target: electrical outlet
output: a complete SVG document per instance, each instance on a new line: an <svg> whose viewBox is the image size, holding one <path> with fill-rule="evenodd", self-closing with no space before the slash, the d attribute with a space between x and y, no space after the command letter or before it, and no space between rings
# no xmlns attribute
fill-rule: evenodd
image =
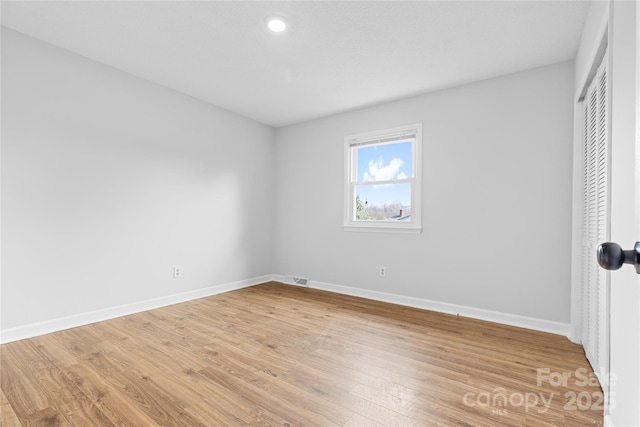
<svg viewBox="0 0 640 427"><path fill-rule="evenodd" d="M380 266L379 269L379 276L381 277L385 277L386 275L386 267L382 266Z"/></svg>
<svg viewBox="0 0 640 427"><path fill-rule="evenodd" d="M182 267L180 266L174 266L173 271L173 278L176 279L181 278L182 276Z"/></svg>

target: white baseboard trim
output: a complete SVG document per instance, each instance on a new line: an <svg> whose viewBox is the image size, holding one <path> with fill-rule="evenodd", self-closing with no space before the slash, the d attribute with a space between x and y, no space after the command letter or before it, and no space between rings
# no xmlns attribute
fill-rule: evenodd
<svg viewBox="0 0 640 427"><path fill-rule="evenodd" d="M459 305L376 291L310 280L307 287L348 295L423 309L450 314L458 314L462 316L514 326L562 335L568 337L570 332L570 324L534 318L512 314ZM286 276L274 274L273 280L290 285L300 286L287 280Z"/></svg>
<svg viewBox="0 0 640 427"><path fill-rule="evenodd" d="M79 314L4 330L0 330L0 343L6 343L85 325L158 308L239 289L267 282L273 280L273 275L268 275L209 287L133 303Z"/></svg>
<svg viewBox="0 0 640 427"><path fill-rule="evenodd" d="M167 296L51 320L3 330L0 331L0 343L6 343L106 320L218 294L244 288L271 281L276 281L290 285L305 287L288 280L287 276L274 274L253 278ZM562 323L465 306L382 292L310 280L306 287L412 307L473 318L567 336L570 331L570 325Z"/></svg>

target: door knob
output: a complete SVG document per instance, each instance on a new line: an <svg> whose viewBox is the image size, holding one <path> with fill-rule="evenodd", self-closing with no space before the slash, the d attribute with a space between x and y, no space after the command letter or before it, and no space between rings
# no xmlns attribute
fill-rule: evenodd
<svg viewBox="0 0 640 427"><path fill-rule="evenodd" d="M635 242L634 249L628 250L623 250L617 243L607 242L599 245L597 249L597 259L600 266L607 270L617 270L625 263L634 265L637 273L640 274L640 242Z"/></svg>

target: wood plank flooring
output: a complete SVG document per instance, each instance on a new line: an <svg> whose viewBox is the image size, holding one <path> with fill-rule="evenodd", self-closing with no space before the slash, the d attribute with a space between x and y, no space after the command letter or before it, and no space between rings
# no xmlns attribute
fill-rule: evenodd
<svg viewBox="0 0 640 427"><path fill-rule="evenodd" d="M0 346L1 364L1 426L211 426L252 425L365 427L369 426L502 425L525 426L602 425L601 391L590 369L581 348L561 336L271 282L257 286Z"/></svg>

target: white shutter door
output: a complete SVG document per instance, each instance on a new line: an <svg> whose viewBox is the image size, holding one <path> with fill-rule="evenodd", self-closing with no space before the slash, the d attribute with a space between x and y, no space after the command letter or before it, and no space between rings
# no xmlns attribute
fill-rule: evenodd
<svg viewBox="0 0 640 427"><path fill-rule="evenodd" d="M609 296L608 273L599 267L596 258L596 249L598 244L607 241L609 237L609 178L608 95L607 84L606 55L587 91L584 101L583 153L584 157L583 170L583 226L582 259L583 310L582 341L587 357L597 375L608 372L609 362L608 350L609 346Z"/></svg>
<svg viewBox="0 0 640 427"><path fill-rule="evenodd" d="M609 151L608 100L606 58L599 69L597 77L598 98L597 139L597 175L596 207L597 211L596 218L597 225L592 254L592 261L597 273L597 282L598 302L597 306L598 318L598 353L597 360L600 373L608 373L609 369L609 273L598 265L596 258L596 249L599 244L610 240L609 207L610 182L609 177Z"/></svg>
<svg viewBox="0 0 640 427"><path fill-rule="evenodd" d="M582 341L587 357L594 353L595 337L594 331L595 321L593 308L594 302L594 295L592 291L593 266L590 257L592 246L592 226L595 222L594 213L595 169L595 113L595 95L594 86L590 85L584 100L584 139L583 198L583 275L582 279L583 289L583 334Z"/></svg>

